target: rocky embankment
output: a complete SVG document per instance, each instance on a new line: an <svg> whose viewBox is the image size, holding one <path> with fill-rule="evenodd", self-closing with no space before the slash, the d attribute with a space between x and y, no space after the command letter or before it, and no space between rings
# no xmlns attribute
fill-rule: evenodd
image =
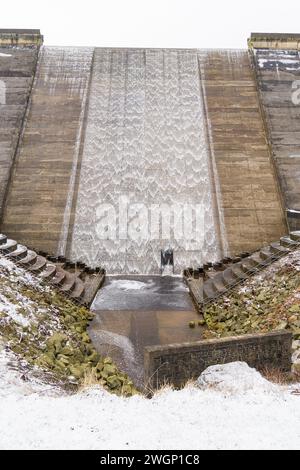
<svg viewBox="0 0 300 470"><path fill-rule="evenodd" d="M88 385L97 383L114 393L130 396L136 392L133 384L126 374L121 373L109 357L104 358L99 355L94 348L87 332L87 326L93 317L93 313L87 309L76 305L50 287L41 284L38 280L0 255L0 341L6 349L13 352L19 360L20 367L29 371L39 372L58 384L76 389L84 384Z"/></svg>
<svg viewBox="0 0 300 470"><path fill-rule="evenodd" d="M238 335L259 332L266 332L275 330L286 329L293 333L293 357L294 371L300 373L300 250L298 250L274 263L258 275L252 278L238 288L234 289L214 303L205 307L204 317L208 330L204 332L204 337L220 337Z"/></svg>

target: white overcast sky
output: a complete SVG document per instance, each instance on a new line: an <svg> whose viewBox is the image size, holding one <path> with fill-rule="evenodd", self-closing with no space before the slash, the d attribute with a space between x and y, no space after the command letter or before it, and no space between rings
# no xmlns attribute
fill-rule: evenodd
<svg viewBox="0 0 300 470"><path fill-rule="evenodd" d="M83 0L79 1L65 0L13 0L9 2L1 2L0 17L0 28L40 28L45 38L45 45L78 45L124 47L148 47L245 48L247 38L251 32L300 32L300 0L285 0L284 2L276 0L203 0Z"/></svg>

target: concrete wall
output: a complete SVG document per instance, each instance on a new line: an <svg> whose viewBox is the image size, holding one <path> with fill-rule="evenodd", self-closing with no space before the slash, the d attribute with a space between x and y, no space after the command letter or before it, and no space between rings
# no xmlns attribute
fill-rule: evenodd
<svg viewBox="0 0 300 470"><path fill-rule="evenodd" d="M220 186L220 202L223 209L229 252L233 255L245 250L249 252L280 238L287 230L276 178L266 139L264 126L260 109L255 79L247 51L239 50L209 50L200 52L200 64L202 75L202 81L206 96L207 115L211 142L211 148L212 158L215 162Z"/></svg>
<svg viewBox="0 0 300 470"><path fill-rule="evenodd" d="M35 81L31 97L31 102L8 194L3 218L2 231L11 237L31 247L56 254L60 244L64 244L64 226L68 226L71 215L73 194L81 141L82 128L93 50L89 48L76 48L42 47L40 54Z"/></svg>
<svg viewBox="0 0 300 470"><path fill-rule="evenodd" d="M81 169L81 161L86 135L85 123L93 111L93 100L89 100L90 80L94 50L82 48L55 48L43 47L40 52L36 76L31 95L30 104L19 147L16 152L17 133L10 138L6 130L0 133L1 139L8 139L0 154L0 177L5 183L8 179L10 163L16 153L16 162L7 194L1 230L26 245L55 254L64 254L72 236ZM216 198L224 221L225 242L223 248L233 254L248 250L254 250L277 239L287 231L277 180L268 146L253 72L247 51L201 51L197 51L200 74L200 84L205 101L205 118L210 149L211 167L215 177ZM35 32L0 32L7 47L14 54L22 54L13 63L19 62L32 78L40 36ZM17 83L11 98L26 102L25 91ZM19 131L26 105L11 121L13 127ZM27 44L30 38L37 43L30 48L15 48L14 44ZM4 118L3 129L10 119ZM93 239L87 239L85 243L93 243ZM104 255L99 252L99 263ZM95 124L95 136L99 133Z"/></svg>
<svg viewBox="0 0 300 470"><path fill-rule="evenodd" d="M12 47L24 47L22 46L31 47L40 47L43 43L43 37L40 33L40 29L0 29L0 42L1 46Z"/></svg>
<svg viewBox="0 0 300 470"><path fill-rule="evenodd" d="M299 53L300 35L262 35L253 34L249 43L252 49L256 75L259 90L268 134L268 140L276 167L286 209L300 211L300 100L293 102L293 94L299 85L293 88L294 84L299 78L300 60ZM300 212L295 220L295 213L289 212L288 217L290 229L300 229Z"/></svg>
<svg viewBox="0 0 300 470"><path fill-rule="evenodd" d="M6 47L3 45L1 31L0 34L0 219L2 212L3 204L12 165L15 155L25 113L36 67L38 52L38 47L34 45L30 47Z"/></svg>
<svg viewBox="0 0 300 470"><path fill-rule="evenodd" d="M245 335L240 337L234 337L218 339L206 340L190 343L177 344L161 346L146 347L144 355L145 383L153 389L158 388L166 383L173 384L177 387L184 385L188 380L197 378L207 367L217 364L222 364L235 361L242 361L247 362L249 366L254 367L261 370L266 367L277 368L283 371L289 371L291 366L291 351L292 335L285 331L279 331L266 334Z"/></svg>

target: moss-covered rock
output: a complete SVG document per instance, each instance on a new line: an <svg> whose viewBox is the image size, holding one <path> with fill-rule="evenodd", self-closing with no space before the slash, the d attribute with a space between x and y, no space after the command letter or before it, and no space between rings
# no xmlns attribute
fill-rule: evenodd
<svg viewBox="0 0 300 470"><path fill-rule="evenodd" d="M57 379L60 383L81 385L88 375L94 376L100 385L115 393L129 396L136 393L133 383L125 374L119 371L111 358L101 357L95 349L87 332L87 328L94 315L89 309L75 305L59 293L49 288L40 288L29 284L16 275L14 276L5 268L0 266L0 293L15 310L16 315L25 320L18 322L4 310L0 308L0 335L4 341L17 355L20 359L25 359L29 366L37 366L44 371L50 373L53 379Z"/></svg>
<svg viewBox="0 0 300 470"><path fill-rule="evenodd" d="M218 337L239 335L258 332L266 332L274 330L285 329L292 331L295 340L300 338L300 303L299 299L300 291L300 272L292 266L288 265L282 267L276 272L271 274L263 279L251 280L242 288L236 288L230 292L227 296L204 308L204 317L207 325L211 333Z"/></svg>

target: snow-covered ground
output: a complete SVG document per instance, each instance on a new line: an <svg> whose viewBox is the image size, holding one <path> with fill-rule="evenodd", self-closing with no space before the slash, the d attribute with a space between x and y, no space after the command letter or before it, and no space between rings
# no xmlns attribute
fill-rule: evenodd
<svg viewBox="0 0 300 470"><path fill-rule="evenodd" d="M300 445L300 384L291 386L274 385L267 381L256 371L243 363L234 363L208 368L200 377L197 383L179 391L167 389L156 394L151 400L141 396L121 398L98 387L71 395L57 386L44 383L38 368L29 369L7 348L0 345L0 449L248 449L298 449ZM2 322L8 321L17 325L21 333L28 322L40 325L44 307L36 304L19 291L20 284L30 285L41 292L49 288L40 286L37 280L5 259L0 258L0 282L9 279L9 284L5 284L0 295L0 306ZM60 328L54 310L49 324L55 331ZM128 283L121 286L124 294L128 289ZM300 256L293 255L293 266ZM139 291L140 283L134 286ZM54 307L46 306L49 311Z"/></svg>
<svg viewBox="0 0 300 470"><path fill-rule="evenodd" d="M66 395L57 396L57 391L38 382L27 383L19 379L16 372L10 371L6 364L6 355L2 351L0 363L0 449L7 449L193 449L271 449L297 449L300 445L300 397L297 393L297 386L285 387L272 384L263 379L260 374L243 363L234 363L221 366L214 366L203 373L198 385L189 386L180 391L165 390L159 393L150 400L140 396L128 398L120 398L98 388L93 389L74 395Z"/></svg>

